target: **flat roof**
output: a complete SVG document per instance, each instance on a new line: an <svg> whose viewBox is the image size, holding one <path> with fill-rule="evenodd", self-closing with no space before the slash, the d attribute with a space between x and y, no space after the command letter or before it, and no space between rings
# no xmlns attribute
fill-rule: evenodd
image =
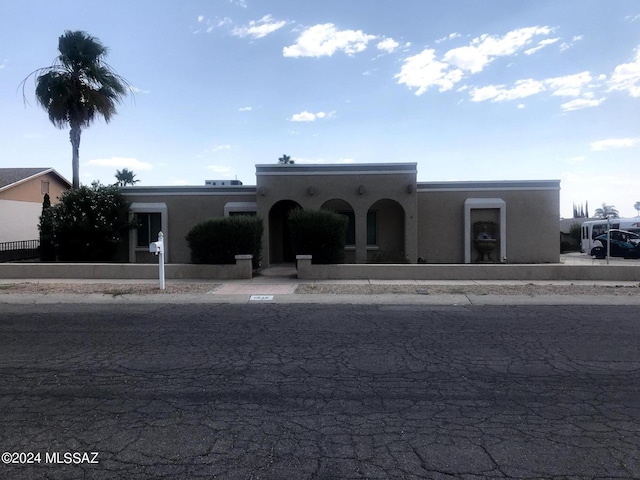
<svg viewBox="0 0 640 480"><path fill-rule="evenodd" d="M507 180L505 181L455 181L433 182L417 182L417 191L474 191L497 190L560 190L560 180Z"/></svg>
<svg viewBox="0 0 640 480"><path fill-rule="evenodd" d="M356 174L395 174L417 173L417 163L352 163L348 164L264 164L256 165L256 176L263 175L333 175Z"/></svg>
<svg viewBox="0 0 640 480"><path fill-rule="evenodd" d="M133 186L120 187L123 195L149 196L156 195L200 195L207 196L226 195L230 196L237 195L256 195L256 186L243 185L208 186L200 185L178 186Z"/></svg>

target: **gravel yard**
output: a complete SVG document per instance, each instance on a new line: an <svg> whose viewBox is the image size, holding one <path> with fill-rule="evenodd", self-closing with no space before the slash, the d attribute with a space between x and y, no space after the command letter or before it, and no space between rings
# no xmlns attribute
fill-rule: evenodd
<svg viewBox="0 0 640 480"><path fill-rule="evenodd" d="M0 284L0 294L102 294L113 295L138 294L194 294L211 292L220 286L220 284L204 283L174 283L166 282L166 290L160 290L157 283L77 283L20 282Z"/></svg>
<svg viewBox="0 0 640 480"><path fill-rule="evenodd" d="M546 285L536 284L514 285L423 285L353 284L303 284L298 286L295 293L300 294L368 294L372 295L389 294L417 294L430 295L453 294L486 295L611 295L623 295L627 296L640 294L640 284L631 286L573 285Z"/></svg>

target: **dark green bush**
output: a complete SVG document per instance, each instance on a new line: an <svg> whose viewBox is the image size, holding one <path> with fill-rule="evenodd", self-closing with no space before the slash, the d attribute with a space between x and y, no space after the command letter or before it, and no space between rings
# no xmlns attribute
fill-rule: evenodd
<svg viewBox="0 0 640 480"><path fill-rule="evenodd" d="M330 264L343 263L346 233L348 221L346 216L326 210L310 210L296 209L291 212L288 219L292 242L293 251L297 255L312 255L312 262L316 264Z"/></svg>
<svg viewBox="0 0 640 480"><path fill-rule="evenodd" d="M261 219L251 216L234 216L232 217L216 218L195 225L189 232L186 237L191 253L191 261L195 264L235 264L235 255L242 254L253 254L252 266L256 270L259 266L261 256L263 224Z"/></svg>
<svg viewBox="0 0 640 480"><path fill-rule="evenodd" d="M46 214L41 217L40 229L43 233L53 227L58 258L62 261L111 261L117 251L122 238L128 234L128 230L133 226L129 218L129 203L116 186L104 186L95 182L91 187L84 186L63 192L59 203L49 208L51 215Z"/></svg>
<svg viewBox="0 0 640 480"><path fill-rule="evenodd" d="M42 213L40 220L39 226L40 236L40 260L44 262L50 262L55 261L56 257L55 250L55 243L54 222L53 211L51 207L50 197L48 193L44 195Z"/></svg>

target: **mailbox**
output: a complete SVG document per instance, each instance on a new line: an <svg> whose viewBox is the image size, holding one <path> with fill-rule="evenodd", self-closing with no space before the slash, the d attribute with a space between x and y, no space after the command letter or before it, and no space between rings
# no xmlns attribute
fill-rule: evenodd
<svg viewBox="0 0 640 480"><path fill-rule="evenodd" d="M158 237L158 241L150 243L149 246L149 252L158 255L162 253L164 253L164 245L163 236L162 232L159 232Z"/></svg>
<svg viewBox="0 0 640 480"><path fill-rule="evenodd" d="M159 257L159 281L160 289L165 290L164 260L164 237L162 232L158 232L158 241L149 244L149 252L154 254Z"/></svg>
<svg viewBox="0 0 640 480"><path fill-rule="evenodd" d="M162 252L162 243L160 242L152 242L149 246L149 252L154 254L157 255Z"/></svg>

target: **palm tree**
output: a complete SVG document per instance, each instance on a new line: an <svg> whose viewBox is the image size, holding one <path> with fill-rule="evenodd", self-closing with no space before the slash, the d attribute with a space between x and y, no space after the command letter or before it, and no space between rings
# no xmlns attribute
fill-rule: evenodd
<svg viewBox="0 0 640 480"><path fill-rule="evenodd" d="M614 206L603 203L601 208L596 209L594 215L601 218L618 218L619 214L618 210Z"/></svg>
<svg viewBox="0 0 640 480"><path fill-rule="evenodd" d="M296 163L292 160L291 160L290 156L286 155L284 155L278 159L280 164L293 164Z"/></svg>
<svg viewBox="0 0 640 480"><path fill-rule="evenodd" d="M28 76L36 75L36 88L35 93L37 101L47 112L51 122L58 128L70 127L70 141L72 145L72 167L73 173L72 182L73 188L79 188L79 147L82 128L89 127L97 115L103 117L107 123L116 112L115 106L130 90L128 82L112 70L110 66L103 61L108 49L97 39L82 31L66 31L59 39L58 49L60 54L55 60L52 66L39 69Z"/></svg>
<svg viewBox="0 0 640 480"><path fill-rule="evenodd" d="M637 211L639 218L640 216L640 201L639 201L634 204L634 207Z"/></svg>
<svg viewBox="0 0 640 480"><path fill-rule="evenodd" d="M116 185L122 187L129 185L133 185L139 182L141 180L135 179L136 174L132 171L131 171L126 168L125 167L122 171L118 170L114 177L118 180L117 181Z"/></svg>

